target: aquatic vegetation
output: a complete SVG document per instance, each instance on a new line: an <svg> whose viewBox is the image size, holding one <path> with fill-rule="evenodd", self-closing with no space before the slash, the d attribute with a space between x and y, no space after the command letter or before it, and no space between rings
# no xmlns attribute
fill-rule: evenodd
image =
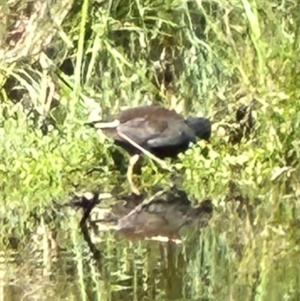
<svg viewBox="0 0 300 301"><path fill-rule="evenodd" d="M17 1L1 2L0 57L1 112L0 116L1 236L1 281L8 290L13 288L9 279L18 279L19 299L35 296L60 300L200 300L299 300L299 245L299 161L300 157L299 50L299 3L295 1L164 1L55 1ZM114 145L112 141L85 127L92 114L103 118L123 109L152 104L172 109L184 116L206 116L213 122L210 143L199 141L174 161L164 159L174 172L161 169L150 159L133 178L138 178L142 194L174 184L186 192L196 209L201 200L211 197L215 211L207 226L200 232L182 227L183 244L179 245L148 241L128 241L103 230L98 233L98 247L104 258L100 263L92 257L79 229L82 212L66 207L60 208L72 193L83 190L114 194L130 192L126 177L128 154ZM62 275L62 281L44 275ZM5 292L5 300L14 299ZM110 206L109 199L100 204Z"/></svg>

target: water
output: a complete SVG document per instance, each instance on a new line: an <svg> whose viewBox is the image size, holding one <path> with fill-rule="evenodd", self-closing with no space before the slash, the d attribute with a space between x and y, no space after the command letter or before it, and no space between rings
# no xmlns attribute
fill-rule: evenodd
<svg viewBox="0 0 300 301"><path fill-rule="evenodd" d="M264 219L266 212L248 214L248 208L238 208L238 204L233 203L215 208L213 216L205 228L199 229L197 222L187 225L180 230L181 241L157 241L128 237L116 231L116 226L110 222L84 223L85 227L80 227L81 211L76 211L72 208L63 208L55 221L45 222L42 217L18 238L11 233L6 236L6 248L1 252L0 275L0 300L10 301L21 300L111 300L115 301L142 300L191 300L195 301L214 300L300 300L299 237L298 224L291 219L287 224L271 222ZM95 209L93 214L99 218L99 212Z"/></svg>

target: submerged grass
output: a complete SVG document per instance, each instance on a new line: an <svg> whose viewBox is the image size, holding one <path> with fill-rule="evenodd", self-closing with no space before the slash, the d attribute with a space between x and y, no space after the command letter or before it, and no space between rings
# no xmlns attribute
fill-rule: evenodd
<svg viewBox="0 0 300 301"><path fill-rule="evenodd" d="M50 219L50 229L65 231L59 241L73 251L77 264L73 270L77 289L70 288L69 297L54 291L58 300L128 300L128 295L134 299L189 300L243 300L299 300L299 181L300 137L299 44L300 15L298 1L164 1L87 1L36 2L18 6L18 1L2 3L0 12L2 23L0 34L1 48L0 80L1 90L0 166L2 201L0 206L2 250L12 247L12 239L24 240L19 252L26 250L26 237L40 229L37 225L48 223L38 218L50 210L53 198L63 201L69 192L83 188L92 189L129 191L118 169L110 140L100 142L95 132L83 127L93 109L93 99L100 104L103 116L120 108L152 103L159 103L188 115L201 114L210 116L214 123L213 137L206 157L201 154L204 146L201 142L181 156L175 167L177 172L176 181L193 197L200 200L209 194L213 198L216 209L214 219L200 237L184 244L181 251L167 246L154 246L147 242L117 241L108 237L102 245L108 265L100 271L86 258L84 244L67 223ZM255 129L249 139L243 139L240 144L231 145L228 123L234 119L235 112L239 105L252 103L256 117ZM166 185L174 180L175 176L146 163L140 181L148 192L153 185ZM123 285L115 285L123 277L130 279L130 293L117 293ZM88 174L92 167L97 167L100 171ZM16 16L15 11L22 13L23 18ZM48 253L43 253L45 263Z"/></svg>

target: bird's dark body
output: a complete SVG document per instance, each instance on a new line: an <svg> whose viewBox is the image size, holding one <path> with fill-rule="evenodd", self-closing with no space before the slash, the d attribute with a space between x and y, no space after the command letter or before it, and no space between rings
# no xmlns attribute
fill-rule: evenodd
<svg viewBox="0 0 300 301"><path fill-rule="evenodd" d="M119 135L124 134L136 143L152 153L157 157L162 159L168 157L172 158L176 157L179 153L184 152L189 148L190 142L196 142L196 138L207 140L210 138L211 130L211 125L209 120L205 118L193 118L192 122L197 123L200 119L200 128L198 124L198 129L189 126L189 120L184 118L179 114L172 110L157 106L144 106L125 110L117 114L110 116L106 121L118 120L121 124L114 128L102 128L104 133L114 139L115 144L123 148L132 155L137 154L141 152Z"/></svg>

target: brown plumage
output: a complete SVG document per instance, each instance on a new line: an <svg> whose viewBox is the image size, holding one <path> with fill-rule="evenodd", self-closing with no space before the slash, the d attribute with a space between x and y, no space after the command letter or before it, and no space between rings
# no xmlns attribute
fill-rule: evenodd
<svg viewBox="0 0 300 301"><path fill-rule="evenodd" d="M168 168L165 162L160 160L168 157L175 158L180 153L186 151L189 147L191 142L195 143L197 138L209 140L211 133L211 122L206 118L190 118L184 119L184 117L172 110L157 106L143 106L125 110L111 116L105 121L96 121L89 124L96 128L100 128L105 134L114 139L115 143L123 148L132 156L127 174L129 181L134 192L139 193L134 187L131 179L133 166L138 160L140 155L143 153L159 163L163 168Z"/></svg>

